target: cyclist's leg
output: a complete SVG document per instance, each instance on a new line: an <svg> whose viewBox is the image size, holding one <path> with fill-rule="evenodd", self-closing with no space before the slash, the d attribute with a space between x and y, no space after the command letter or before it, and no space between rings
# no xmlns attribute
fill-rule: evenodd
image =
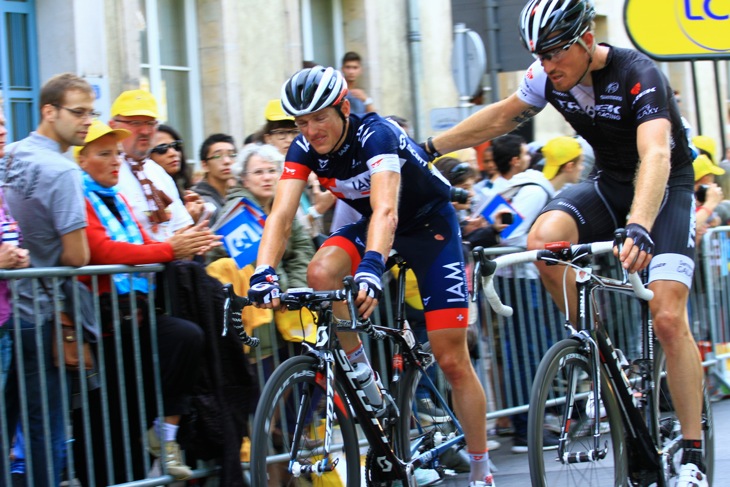
<svg viewBox="0 0 730 487"><path fill-rule="evenodd" d="M455 412L464 430L467 447L470 452L486 452L486 399L480 382L473 367L469 356L466 339L466 327L434 330L429 331L429 340L435 358L452 388Z"/></svg>
<svg viewBox="0 0 730 487"><path fill-rule="evenodd" d="M680 422L684 440L700 440L702 436L701 424L703 373L698 349L689 327L687 312L687 302L694 266L694 231L692 170L686 169L669 180L667 195L652 229L652 235L656 244L654 256L649 267L649 286L655 293L654 299L649 303L656 335L666 353L667 378L676 413Z"/></svg>
<svg viewBox="0 0 730 487"><path fill-rule="evenodd" d="M624 224L627 211L633 198L632 185L614 181L599 174L562 190L559 195L547 204L528 233L528 249L542 249L547 242L566 241L573 243L586 242L611 239L614 230ZM563 277L566 268L559 266L547 266L543 263L537 263L543 284L553 298L559 308L564 312ZM570 310L575 309L576 293L574 286L568 284L567 288ZM568 269L569 277L568 282L573 282L573 271Z"/></svg>
<svg viewBox="0 0 730 487"><path fill-rule="evenodd" d="M571 215L560 210L551 210L543 213L537 218L528 235L527 249L544 249L547 243L558 241L566 241L574 243L578 241L578 226ZM565 307L563 295L563 277L566 270L564 266L548 266L544 263L535 263L538 268L543 285L550 294L561 311L565 313ZM570 309L575 309L576 298L576 290L574 286L567 286L568 300ZM569 268L569 282L573 282L573 270Z"/></svg>
<svg viewBox="0 0 730 487"><path fill-rule="evenodd" d="M429 221L427 225L409 228L407 232L397 234L394 246L412 267L417 279L424 307L428 334L434 356L452 388L456 414L464 429L468 450L472 453L471 480L484 480L489 474L486 435L486 397L469 357L466 336L468 321L468 291L464 269L464 259L457 219L452 205L444 205Z"/></svg>
<svg viewBox="0 0 730 487"><path fill-rule="evenodd" d="M355 223L344 226L327 239L315 254L307 269L307 282L313 289L317 290L342 289L344 277L354 274L364 252L364 246L360 243L365 241L364 235L365 223L363 219ZM341 345L348 354L357 349L362 345L357 333L338 333ZM346 303L342 302L333 303L334 314L339 318L345 319L350 318Z"/></svg>
<svg viewBox="0 0 730 487"><path fill-rule="evenodd" d="M676 281L663 280L652 282L648 287L656 293L654 299L649 302L656 335L667 355L667 377L675 408L682 427L683 436L688 439L701 439L700 419L702 404L702 389L703 375L698 349L689 327L686 306L689 290L684 284Z"/></svg>

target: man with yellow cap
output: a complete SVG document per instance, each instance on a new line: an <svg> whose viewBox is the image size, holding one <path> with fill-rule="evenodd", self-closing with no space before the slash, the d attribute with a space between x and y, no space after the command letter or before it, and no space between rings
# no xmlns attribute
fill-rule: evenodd
<svg viewBox="0 0 730 487"><path fill-rule="evenodd" d="M723 192L721 187L715 183L715 176L725 175L725 170L718 166L712 163L710 157L702 153L694 159L693 166L695 177L695 192L696 206L695 210L696 226L696 240L698 244L709 227L713 227L719 225L721 221L720 217L715 213L715 209L723 200Z"/></svg>
<svg viewBox="0 0 730 487"><path fill-rule="evenodd" d="M154 240L164 241L176 232L186 228L194 223L193 219L180 198L174 181L162 168L149 158L153 136L157 130L159 114L157 102L152 94L144 90L129 90L120 94L112 105L109 125L113 128L122 128L130 131L132 135L122 140L123 160L119 175L119 190L126 198L133 210L134 216ZM202 211L202 202L195 211Z"/></svg>

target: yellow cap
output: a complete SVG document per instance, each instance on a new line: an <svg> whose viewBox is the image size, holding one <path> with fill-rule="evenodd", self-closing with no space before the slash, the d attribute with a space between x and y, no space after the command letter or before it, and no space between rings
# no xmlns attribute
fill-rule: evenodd
<svg viewBox="0 0 730 487"><path fill-rule="evenodd" d="M717 163L716 154L715 155L716 146L715 142L712 138L708 136L699 135L692 138L692 143L699 149L701 149L709 154L711 162Z"/></svg>
<svg viewBox="0 0 730 487"><path fill-rule="evenodd" d="M541 151L545 159L543 173L547 179L551 179L555 177L561 166L579 157L582 153L582 148L579 142L573 137L562 136L551 139L543 146Z"/></svg>
<svg viewBox="0 0 730 487"><path fill-rule="evenodd" d="M696 182L708 174L721 175L725 174L725 170L722 168L712 163L710 159L703 153L695 158L693 165L695 177L695 182Z"/></svg>
<svg viewBox="0 0 730 487"><path fill-rule="evenodd" d="M154 97L150 92L143 90L130 90L121 93L113 103L111 109L111 116L114 117L119 115L124 116L148 116L156 119L159 118L158 106Z"/></svg>
<svg viewBox="0 0 730 487"><path fill-rule="evenodd" d="M94 119L89 128L83 146L74 146L73 151L74 157L78 162L78 158L81 151L85 147L92 142L106 135L111 134L115 136L117 141L120 141L131 135L131 132L125 129L113 129L104 123L97 119Z"/></svg>
<svg viewBox="0 0 730 487"><path fill-rule="evenodd" d="M295 119L284 111L282 107L280 99L272 99L267 103L264 114L267 121L284 121L282 120L294 121Z"/></svg>

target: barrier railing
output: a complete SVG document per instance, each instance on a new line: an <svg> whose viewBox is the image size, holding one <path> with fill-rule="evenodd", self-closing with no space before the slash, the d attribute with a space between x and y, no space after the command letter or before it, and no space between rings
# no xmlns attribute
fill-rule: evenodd
<svg viewBox="0 0 730 487"><path fill-rule="evenodd" d="M98 338L95 371L53 373L50 346L62 351L61 339L50 345L51 327L60 338L62 302L57 297L63 281L88 275L93 298L93 314L97 324L102 321L102 307L98 296L99 276L134 272L150 273L162 271L163 266L92 266L81 268L52 268L0 271L0 280L8 280L12 296L13 320L4 327L13 339L13 365L7 386L17 388L18 394L0 394L0 411L20 410L18 425L7 424L5 413L0 415L0 484L13 485L12 449L18 426L25 434L25 485L48 485L56 470L63 470L63 479L82 485L160 485L174 482L145 451L150 447L146 434L149 417L162 417L163 404L156 338L155 293L149 293L148 330L133 326L124 335L120 330L120 306L114 285L110 297L114 333ZM501 275L494 280L502 299L516 310L512 318L497 318L480 299L473 359L489 399L488 419L510 415L518 426L521 413L526 412L530 386L539 360L551 344L565 336L562 316L538 280ZM730 350L730 268L730 227L717 227L704 235L688 307L691 327L701 348L713 392L718 396L729 392L726 374ZM639 308L634 299L616 293L596 296L602 315L611 316L609 333L629 359L635 352ZM265 381L264 363L272 369L288 356L296 353L296 345L282 341L273 325L254 329L254 336L268 335L274 353L267 357L258 349L250 350L250 357L257 365L260 385ZM53 408L60 408L63 428L58 463L43 461L53 453ZM388 369L390 353L381 342L367 345L373 365L380 370ZM32 322L22 322L18 302L20 292L26 293L26 302L32 302ZM193 478L215 475L217 467L199 462L193 472ZM610 256L599 262L601 273L619 272ZM391 313L376 314L375 320L390 325ZM392 310L391 294L385 293L381 307ZM33 348L48 343L47 353L34 355ZM148 339L152 356L146 357L141 343ZM42 310L52 309L50 321L42 319ZM74 300L74 314L81 313L79 302ZM495 254L518 250L493 248ZM76 320L76 333L82 333L82 325ZM152 370L143 370L143 363L152 363ZM132 325L137 325L137 316L132 312ZM6 364L0 363L0 371L8 372ZM29 437L35 435L36 440L33 447Z"/></svg>

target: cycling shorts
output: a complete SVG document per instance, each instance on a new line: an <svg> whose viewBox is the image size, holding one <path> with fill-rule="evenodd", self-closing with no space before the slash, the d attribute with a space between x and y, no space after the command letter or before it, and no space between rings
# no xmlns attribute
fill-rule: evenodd
<svg viewBox="0 0 730 487"><path fill-rule="evenodd" d="M649 266L649 283L658 280L670 280L682 282L690 289L694 267L695 243L694 178L692 165L677 170L669 179L657 218L654 223L651 233L655 246L654 255ZM598 171L586 180L566 188L545 206L542 212L555 210L565 212L572 216L578 227L580 243L608 240L612 240L614 229L624 227L634 196L634 186L610 178Z"/></svg>
<svg viewBox="0 0 730 487"><path fill-rule="evenodd" d="M468 324L468 292L460 229L455 211L450 203L445 203L418 222L409 222L406 229L396 231L393 247L406 261L413 270L416 277L423 304L427 331L452 328L466 328ZM366 236L369 220L364 218L357 222L343 226L328 238L322 246L336 246L344 249L350 256L352 264L351 272L353 276L365 251Z"/></svg>

